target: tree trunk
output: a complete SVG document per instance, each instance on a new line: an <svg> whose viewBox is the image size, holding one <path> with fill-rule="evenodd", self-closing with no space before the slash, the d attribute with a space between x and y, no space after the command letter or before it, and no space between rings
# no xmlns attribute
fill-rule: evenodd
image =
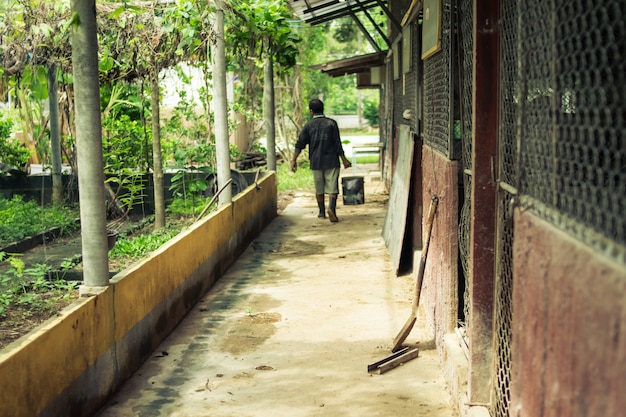
<svg viewBox="0 0 626 417"><path fill-rule="evenodd" d="M160 136L160 115L158 67L154 64L155 66L151 76L151 91L152 113L152 127L153 165L154 205L155 203L155 220L154 229L159 230L165 226L165 209L164 186L164 178L162 164L162 160Z"/></svg>
<svg viewBox="0 0 626 417"><path fill-rule="evenodd" d="M89 296L95 293L97 287L109 285L108 256L108 248L107 243L103 162L98 67L95 0L72 0L72 11L77 20L72 26L72 57L75 99L77 160L80 201L81 228L84 283L80 290L81 296Z"/></svg>
<svg viewBox="0 0 626 417"><path fill-rule="evenodd" d="M217 181L219 190L231 177L230 168L230 152L228 132L228 114L226 88L225 42L224 39L224 13L222 0L217 0L215 3L216 9L214 23L215 42L212 48L213 68L213 82L214 104L216 147L217 171ZM219 195L219 207L232 203L232 186L230 185Z"/></svg>
<svg viewBox="0 0 626 417"><path fill-rule="evenodd" d="M273 65L273 60L269 46L269 41L267 41L264 62L264 83L263 106L263 110L266 128L267 154L267 168L272 171L276 171L276 149L275 126L275 111L274 88Z"/></svg>
<svg viewBox="0 0 626 417"><path fill-rule="evenodd" d="M52 204L59 205L63 204L62 162L61 153L61 137L59 121L59 110L57 92L58 88L57 77L57 69L55 64L51 64L48 69L48 86L49 108L50 129L51 151L52 179Z"/></svg>

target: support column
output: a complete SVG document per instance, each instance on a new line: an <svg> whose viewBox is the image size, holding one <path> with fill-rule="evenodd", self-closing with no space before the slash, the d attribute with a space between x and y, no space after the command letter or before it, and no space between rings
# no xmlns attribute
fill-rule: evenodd
<svg viewBox="0 0 626 417"><path fill-rule="evenodd" d="M470 368L468 388L468 395L471 403L489 403L492 389L492 355L495 264L496 197L495 174L495 158L497 151L498 120L499 40L499 0L474 0L473 51L474 55L473 82L472 182L471 195L472 204L470 234L470 307L469 311L470 353Z"/></svg>

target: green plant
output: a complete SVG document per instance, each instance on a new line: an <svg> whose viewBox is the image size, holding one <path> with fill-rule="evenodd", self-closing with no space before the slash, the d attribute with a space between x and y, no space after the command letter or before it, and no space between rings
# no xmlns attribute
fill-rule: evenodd
<svg viewBox="0 0 626 417"><path fill-rule="evenodd" d="M198 112L194 102L187 99L187 93L183 90L178 92L181 98L175 107L172 115L166 122L162 129L163 143L163 158L166 164L173 164L178 167L188 165L188 160L202 165L215 166L215 152L214 139L210 130L211 116ZM181 80L188 80L182 68L177 67L178 74Z"/></svg>
<svg viewBox="0 0 626 417"><path fill-rule="evenodd" d="M0 110L0 163L19 169L22 169L28 161L31 155L29 150L21 145L17 140L10 138L14 123L14 119L8 111ZM2 175L4 171L0 170L0 175Z"/></svg>
<svg viewBox="0 0 626 417"><path fill-rule="evenodd" d="M136 259L141 257L155 250L178 234L181 228L171 226L148 234L144 234L133 237L119 239L110 253L110 257L113 259L117 258Z"/></svg>
<svg viewBox="0 0 626 417"><path fill-rule="evenodd" d="M127 215L134 205L141 203L145 188L145 183L142 173L151 162L151 154L148 150L148 144L151 139L150 131L146 130L140 121L132 119L128 113L140 107L135 96L134 101L119 98L124 94L129 94L119 86L112 88L109 103L104 112L105 116L103 123L103 156L107 177L105 185L108 194L107 205L107 217L112 218L118 218Z"/></svg>
<svg viewBox="0 0 626 417"><path fill-rule="evenodd" d="M69 270L75 268L78 264L78 263L75 259L71 258L67 259L65 259L61 262L60 267L61 270Z"/></svg>
<svg viewBox="0 0 626 417"><path fill-rule="evenodd" d="M47 230L53 227L59 227L63 228L62 235L78 229L76 220L79 216L78 210L74 208L59 206L40 206L33 201L24 201L23 196L15 195L9 200L5 198L0 193L0 216L3 220L0 224L0 243L5 244L18 241L28 236L32 236Z"/></svg>
<svg viewBox="0 0 626 417"><path fill-rule="evenodd" d="M27 269L18 254L10 254L4 261L10 266L5 273L0 274L0 318L6 318L9 310L13 311L12 315L27 318L37 314L52 314L56 309L57 303L61 300L67 302L75 296L74 291L77 285L62 280L50 281L45 278L50 268L47 264L37 264ZM6 254L0 253L0 258Z"/></svg>
<svg viewBox="0 0 626 417"><path fill-rule="evenodd" d="M109 196L107 203L107 216L110 218L117 218L126 216L131 210L133 206L139 204L143 201L145 186L144 176L136 171L130 169L122 168L113 175L106 178L105 182Z"/></svg>
<svg viewBox="0 0 626 417"><path fill-rule="evenodd" d="M378 100L364 100L363 117L367 120L369 125L375 127L379 125L380 112Z"/></svg>
<svg viewBox="0 0 626 417"><path fill-rule="evenodd" d="M175 197L168 205L167 210L170 214L184 216L195 216L202 212L206 205L209 201L203 198L195 198L189 199L181 197Z"/></svg>
<svg viewBox="0 0 626 417"><path fill-rule="evenodd" d="M144 170L151 161L151 148L148 146L151 140L151 135L150 131L144 128L140 120L134 120L127 114L110 113L103 121L103 157L105 166L111 171L116 171L122 168L129 168L138 171Z"/></svg>
<svg viewBox="0 0 626 417"><path fill-rule="evenodd" d="M5 317L7 308L11 303L12 301L12 295L9 293L0 293L0 318Z"/></svg>

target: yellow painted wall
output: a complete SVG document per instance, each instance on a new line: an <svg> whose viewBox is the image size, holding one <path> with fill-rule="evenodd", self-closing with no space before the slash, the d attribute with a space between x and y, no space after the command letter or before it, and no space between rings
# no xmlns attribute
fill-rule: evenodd
<svg viewBox="0 0 626 417"><path fill-rule="evenodd" d="M224 207L191 226L147 258L113 277L109 286L95 296L78 300L57 317L0 351L0 417L67 416L89 416L98 410L106 400L139 366L171 331L200 298L235 260L251 241L276 215L277 202L275 173L268 173L256 184L249 187L233 199L233 203Z"/></svg>

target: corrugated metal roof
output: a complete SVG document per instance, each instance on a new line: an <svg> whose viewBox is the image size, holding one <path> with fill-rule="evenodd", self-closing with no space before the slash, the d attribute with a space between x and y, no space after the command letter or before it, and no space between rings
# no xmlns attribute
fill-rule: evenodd
<svg viewBox="0 0 626 417"><path fill-rule="evenodd" d="M289 6L297 17L303 22L312 25L316 25L344 17L352 17L363 32L363 27L356 15L360 12L367 14L370 9L377 7L388 13L385 0L288 0ZM311 67L334 77L350 74L369 72L369 68L384 65L386 51L382 50L376 46L377 52L375 53L352 57L340 60L317 65ZM365 32L366 37L370 35ZM385 42L389 41L385 38Z"/></svg>
<svg viewBox="0 0 626 417"><path fill-rule="evenodd" d="M381 0L288 0L289 7L292 9L299 19L306 23L313 25L322 23L342 17L349 16L354 13L367 10L385 3Z"/></svg>

